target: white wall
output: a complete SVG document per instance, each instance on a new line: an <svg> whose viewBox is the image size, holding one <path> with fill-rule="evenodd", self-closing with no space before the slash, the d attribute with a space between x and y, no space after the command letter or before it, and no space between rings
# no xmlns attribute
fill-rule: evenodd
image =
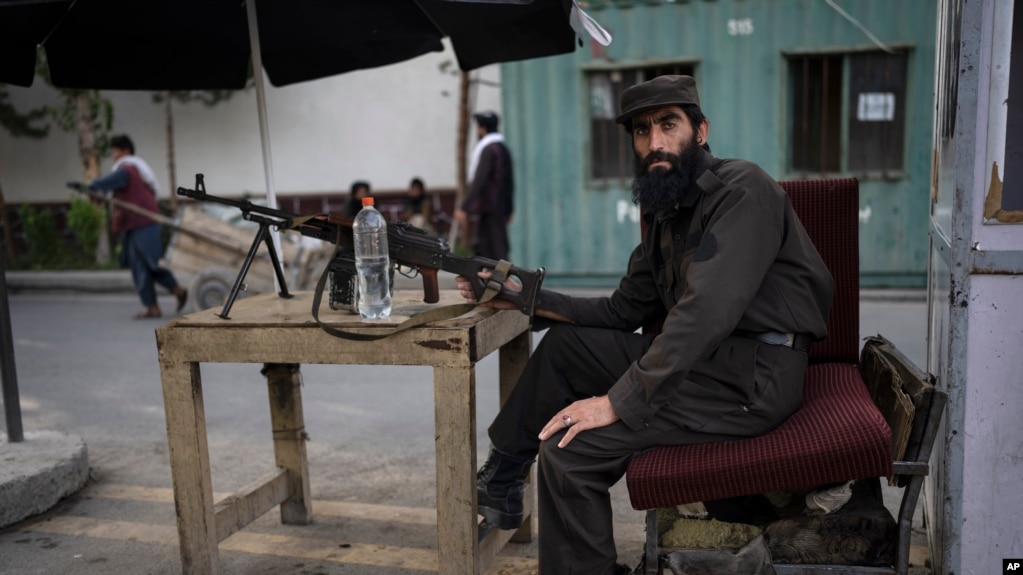
<svg viewBox="0 0 1023 575"><path fill-rule="evenodd" d="M369 180L375 190L403 189L414 175L424 179L428 187L454 187L455 179L456 118L459 81L452 51L447 44L444 52L432 53L402 63L279 88L267 85L267 111L276 195L346 191L355 179ZM208 192L219 195L234 195L247 191L262 195L266 190L255 92L254 88L210 109L201 104L173 105L177 185L192 187L196 172L204 173ZM65 201L70 196L65 181L83 179L75 137L53 128L45 140L16 139L0 131L0 184L8 204L30 201ZM137 153L151 164L167 197L170 193L164 107L153 103L149 92L110 91L103 94L114 103L114 133L128 133L136 143ZM499 70L495 64L477 72L486 81L477 87L474 109L500 109ZM14 104L21 110L55 100L55 94L37 79L33 88L8 87ZM453 63L445 73L439 68L446 60ZM109 158L103 159L102 171L109 170Z"/></svg>
<svg viewBox="0 0 1023 575"><path fill-rule="evenodd" d="M1015 558L1023 555L1023 533L1020 529L1020 516L1023 511L1019 488L1023 480L1023 419L1019 415L1023 399L1023 353L1023 327L1019 321L1023 316L1023 275L973 275L970 284L968 315L965 402L962 431L965 443L962 470L963 485L961 530L962 542L961 554L962 574L997 572L1003 558Z"/></svg>

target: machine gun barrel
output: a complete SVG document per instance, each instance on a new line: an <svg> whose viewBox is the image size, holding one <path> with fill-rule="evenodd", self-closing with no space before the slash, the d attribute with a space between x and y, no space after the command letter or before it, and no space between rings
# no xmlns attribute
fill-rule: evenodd
<svg viewBox="0 0 1023 575"><path fill-rule="evenodd" d="M398 265L416 270L423 278L424 299L425 303L436 303L439 299L437 271L442 270L470 279L477 301L483 297L489 284L478 276L482 272L495 270L501 262L481 257L464 257L452 253L447 241L404 222L387 224L388 233L389 257ZM239 208L245 219L261 224L261 231L242 270L244 274L268 225L280 230L293 230L303 235L334 244L347 255L354 254L353 219L337 214L323 214L312 216L301 216L247 201L219 197L206 192L202 174L196 174L196 189L178 188L179 195L200 201L208 201ZM545 272L544 268L532 270L509 266L507 276L516 280L521 289L511 289L503 284L497 297L511 301L525 314L532 316ZM226 318L227 308L221 316Z"/></svg>

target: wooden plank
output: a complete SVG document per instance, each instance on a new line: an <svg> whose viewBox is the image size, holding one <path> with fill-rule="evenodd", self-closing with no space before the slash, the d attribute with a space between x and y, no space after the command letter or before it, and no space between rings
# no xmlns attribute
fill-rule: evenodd
<svg viewBox="0 0 1023 575"><path fill-rule="evenodd" d="M862 353L862 371L865 382L874 402L891 428L891 451L894 460L901 460L906 450L916 411L912 399L904 390L904 380L887 359L875 346L865 347Z"/></svg>
<svg viewBox="0 0 1023 575"><path fill-rule="evenodd" d="M184 275L194 275L208 268L222 268L237 275L257 233L259 227L249 222L237 225L206 213L200 205L190 204L183 207L172 224L175 231L165 255L169 267L177 273ZM251 286L250 292L272 292L274 288L274 275L267 248L262 243L246 276L246 283ZM288 241L282 235L281 248L285 266L299 265L300 245L294 241Z"/></svg>
<svg viewBox="0 0 1023 575"><path fill-rule="evenodd" d="M243 260L257 233L259 225L242 220L240 224L234 224L207 213L199 205L189 204L182 209L175 223L178 230L205 243L207 247L215 246L225 254L234 254ZM299 249L296 242L282 240L281 247L285 258L295 258ZM267 248L263 245L256 256L262 258L268 258Z"/></svg>
<svg viewBox="0 0 1023 575"><path fill-rule="evenodd" d="M477 504L475 483L476 463L476 416L475 371L474 367L435 367L434 372L436 472L438 544L439 563L446 575L480 575L484 565L479 554Z"/></svg>
<svg viewBox="0 0 1023 575"><path fill-rule="evenodd" d="M915 398L933 389L932 377L917 366L891 342L882 336L878 335L868 338L866 343L877 348L890 358L892 365L900 375L904 383L905 390L911 397Z"/></svg>
<svg viewBox="0 0 1023 575"><path fill-rule="evenodd" d="M918 368L888 340L881 336L875 336L867 339L861 354L861 363L865 381L869 387L881 391L886 387L892 388L890 395L897 395L898 409L911 412L912 416L908 419L903 415L895 421L888 420L893 432L893 458L897 461L916 461L920 459L921 449L927 438L927 431L935 395L932 377ZM893 410L891 398L879 398L875 395L875 401L887 418L888 412ZM908 479L897 474L889 480L890 484L904 486ZM941 418L940 410L934 417Z"/></svg>
<svg viewBox="0 0 1023 575"><path fill-rule="evenodd" d="M285 524L306 525L312 521L311 493L306 448L307 434L305 430L301 391L301 374L298 364L266 364L264 370L267 380L275 457L277 466L288 470L287 497L281 504L281 522Z"/></svg>
<svg viewBox="0 0 1023 575"><path fill-rule="evenodd" d="M922 414L922 417L915 417L907 441L907 447L903 455L904 459L919 460L919 450L925 435L934 395L933 377L920 369L889 341L880 335L869 339L864 347L864 354L871 352L885 360L885 365L902 381L902 388L912 401L915 412Z"/></svg>
<svg viewBox="0 0 1023 575"><path fill-rule="evenodd" d="M217 542L222 541L287 499L289 495L288 480L289 473L287 469L279 468L272 471L233 494L216 503L215 516Z"/></svg>
<svg viewBox="0 0 1023 575"><path fill-rule="evenodd" d="M175 268L183 268L200 270L212 266L232 269L237 272L249 248L249 244L225 244L189 234L182 234L175 239L174 248L167 256L169 264ZM263 247L263 257L267 257Z"/></svg>
<svg viewBox="0 0 1023 575"><path fill-rule="evenodd" d="M237 228L230 223L205 213L196 205L186 205L181 209L177 218L170 224L184 236L197 242L198 245L205 245L207 249L215 248L226 253L246 253L255 233L255 226L245 229Z"/></svg>
<svg viewBox="0 0 1023 575"><path fill-rule="evenodd" d="M160 330L168 348L173 349L176 359L205 362L308 363L371 365L430 365L469 366L487 353L489 348L507 342L528 328L528 318L517 311L478 310L459 318L431 324L396 334L383 340L366 342L341 339L324 332L311 318L311 293L300 292L288 300L271 293L238 300L228 320L217 317L217 309L197 312L172 321ZM365 322L352 314L337 312L330 324L341 329L362 333L375 333L392 330L415 304L399 298L396 315L386 322ZM442 292L450 298L453 294Z"/></svg>
<svg viewBox="0 0 1023 575"><path fill-rule="evenodd" d="M518 311L502 311L497 313L480 314L474 327L474 332L471 340L474 344L472 351L472 361L476 362L503 346L530 329L530 318Z"/></svg>
<svg viewBox="0 0 1023 575"><path fill-rule="evenodd" d="M160 364L168 439L169 454L175 501L182 571L186 575L215 574L220 572L215 528L213 496L199 364L161 360Z"/></svg>
<svg viewBox="0 0 1023 575"><path fill-rule="evenodd" d="M520 333L501 347L499 353L499 404L503 406L517 383L528 361L532 351L532 332L527 330Z"/></svg>
<svg viewBox="0 0 1023 575"><path fill-rule="evenodd" d="M469 366L467 330L434 330L427 328L408 331L387 339L386 345L378 341L363 342L344 340L325 333L318 326L310 325L303 328L289 327L249 327L223 330L204 328L170 328L163 337L174 359L204 362L331 364L348 365L424 365Z"/></svg>

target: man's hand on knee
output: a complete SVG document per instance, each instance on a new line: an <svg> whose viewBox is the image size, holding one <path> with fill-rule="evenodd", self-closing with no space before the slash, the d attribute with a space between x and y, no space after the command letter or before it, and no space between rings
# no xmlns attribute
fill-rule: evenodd
<svg viewBox="0 0 1023 575"><path fill-rule="evenodd" d="M607 396L601 396L576 401L556 414L544 427L539 435L539 440L544 441L560 431L567 428L566 432L558 444L560 448L567 446L578 433L585 430L607 426L620 420Z"/></svg>

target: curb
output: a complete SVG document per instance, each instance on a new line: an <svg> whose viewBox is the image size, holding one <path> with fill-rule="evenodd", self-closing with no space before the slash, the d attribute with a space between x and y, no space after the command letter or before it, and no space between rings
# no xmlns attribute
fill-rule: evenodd
<svg viewBox="0 0 1023 575"><path fill-rule="evenodd" d="M8 271L5 276L8 290L13 293L44 291L48 292L87 293L135 293L129 270L111 270L107 271Z"/></svg>
<svg viewBox="0 0 1023 575"><path fill-rule="evenodd" d="M0 529L30 516L49 510L63 498L75 493L85 485L89 474L89 468L86 445L81 438L53 431L36 431L24 433L24 442L8 443L6 434L0 436Z"/></svg>

